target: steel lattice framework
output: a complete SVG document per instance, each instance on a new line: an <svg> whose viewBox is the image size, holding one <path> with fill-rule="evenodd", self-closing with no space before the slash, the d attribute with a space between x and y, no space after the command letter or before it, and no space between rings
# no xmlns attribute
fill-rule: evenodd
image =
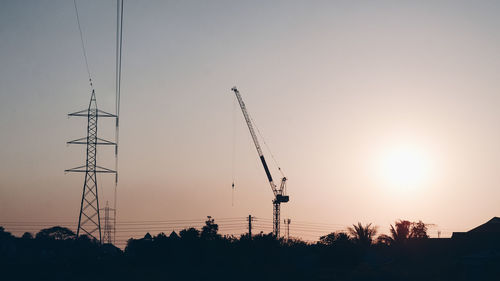
<svg viewBox="0 0 500 281"><path fill-rule="evenodd" d="M280 203L277 199L273 199L273 233L278 239L280 236Z"/></svg>
<svg viewBox="0 0 500 281"><path fill-rule="evenodd" d="M281 203L285 203L289 202L289 197L286 193L286 183L287 179L280 170L279 166L278 169L283 176L279 188L274 182L261 148L257 135L255 133L254 126L251 119L244 102L239 92L235 86L231 90L234 92L238 101L252 138L258 154L266 174L272 190L275 197L272 202L273 202L273 234L276 238L280 238L280 207Z"/></svg>
<svg viewBox="0 0 500 281"><path fill-rule="evenodd" d="M97 176L98 173L115 173L117 172L97 165L97 145L116 145L116 143L99 138L97 133L98 117L115 117L117 116L100 110L97 107L95 91L93 89L88 109L68 114L68 116L87 117L87 137L81 138L67 142L69 144L86 144L86 164L81 166L66 170L64 172L78 172L85 173L85 177L78 221L77 238L81 233L99 241L102 242L101 231Z"/></svg>
<svg viewBox="0 0 500 281"><path fill-rule="evenodd" d="M106 205L104 209L100 209L105 211L104 212L104 232L102 240L103 240L103 243L111 244L113 243L112 228L115 224L114 219L115 218L110 218L110 211L114 211L115 209L109 207L109 205L108 201L106 201ZM112 219L113 221L113 226L111 224Z"/></svg>

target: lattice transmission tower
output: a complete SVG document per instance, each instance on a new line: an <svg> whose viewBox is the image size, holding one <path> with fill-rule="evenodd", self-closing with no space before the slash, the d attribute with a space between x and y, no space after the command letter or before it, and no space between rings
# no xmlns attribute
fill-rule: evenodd
<svg viewBox="0 0 500 281"><path fill-rule="evenodd" d="M98 117L109 117L116 118L116 115L111 114L98 109L97 106L95 91L92 90L90 102L87 109L68 114L68 117L74 116L77 117L87 117L87 136L66 143L71 144L82 144L86 145L86 164L75 168L65 170L65 172L74 172L85 173L85 177L78 221L77 238L82 234L86 235L101 242L102 242L99 204L97 176L98 173L116 173L116 171L106 168L97 165L97 145L109 145L116 146L116 143L99 138L97 133L98 123Z"/></svg>
<svg viewBox="0 0 500 281"><path fill-rule="evenodd" d="M114 235L115 231L113 231L114 227L116 224L115 220L115 216L114 215L112 219L110 216L110 212L115 210L114 208L110 208L109 206L109 202L107 200L105 208L100 209L104 211L104 226L103 243L108 244L112 244L114 241L114 237L112 236L112 232Z"/></svg>

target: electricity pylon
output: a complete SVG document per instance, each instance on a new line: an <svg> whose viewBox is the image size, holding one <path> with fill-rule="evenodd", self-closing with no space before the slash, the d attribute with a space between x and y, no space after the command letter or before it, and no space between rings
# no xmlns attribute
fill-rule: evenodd
<svg viewBox="0 0 500 281"><path fill-rule="evenodd" d="M110 218L110 211L114 211L115 209L109 207L109 204L107 200L106 203L106 207L100 210L104 210L104 232L102 240L103 240L103 243L108 244L112 244L113 242L112 231L112 227L115 225L114 218ZM111 220L113 220L113 225L111 225Z"/></svg>
<svg viewBox="0 0 500 281"><path fill-rule="evenodd" d="M102 243L98 193L97 173L116 173L115 171L97 165L97 145L116 145L116 143L99 138L97 133L98 117L111 117L116 118L116 115L105 112L98 109L94 90L92 90L90 102L87 109L68 114L68 117L74 116L77 117L87 117L87 136L66 143L71 144L86 144L86 164L75 168L65 170L65 172L76 172L85 173L85 177L78 221L77 238L82 233Z"/></svg>

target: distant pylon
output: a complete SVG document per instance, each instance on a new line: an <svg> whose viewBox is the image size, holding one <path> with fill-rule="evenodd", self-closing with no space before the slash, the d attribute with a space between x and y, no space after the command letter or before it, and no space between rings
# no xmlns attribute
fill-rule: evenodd
<svg viewBox="0 0 500 281"><path fill-rule="evenodd" d="M109 207L109 203L110 202L106 201L106 205L104 209L100 209L105 211L104 212L104 232L103 237L102 239L104 244L113 244L112 229L114 227L115 223L112 224L111 220L115 220L111 218L110 217L110 211L114 211L115 210Z"/></svg>
<svg viewBox="0 0 500 281"><path fill-rule="evenodd" d="M117 173L114 171L97 165L97 145L116 145L115 143L99 138L97 132L98 117L115 117L117 116L100 110L97 107L95 92L93 89L88 109L83 110L69 114L67 116L87 117L87 137L80 138L67 143L70 144L86 144L86 164L81 166L66 170L64 172L78 172L85 173L85 177L78 221L77 238L81 233L99 241L102 242L101 235L100 213L98 195L97 173Z"/></svg>
<svg viewBox="0 0 500 281"><path fill-rule="evenodd" d="M290 228L291 219L287 218L289 219L285 219L284 222L286 226L287 224L287 237L286 235L287 242L290 238L290 231L289 226Z"/></svg>

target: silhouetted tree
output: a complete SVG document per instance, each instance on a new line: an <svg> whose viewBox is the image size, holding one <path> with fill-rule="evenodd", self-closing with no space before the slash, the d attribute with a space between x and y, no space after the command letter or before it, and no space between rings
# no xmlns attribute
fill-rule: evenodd
<svg viewBox="0 0 500 281"><path fill-rule="evenodd" d="M289 237L291 238L285 240L287 241L283 244L286 245L289 247L304 247L309 245L308 243L304 241L299 238L293 237Z"/></svg>
<svg viewBox="0 0 500 281"><path fill-rule="evenodd" d="M36 235L36 239L46 239L61 240L74 239L75 237L75 233L69 229L64 227L56 226L53 227L44 229L43 229L39 231Z"/></svg>
<svg viewBox="0 0 500 281"><path fill-rule="evenodd" d="M391 223L390 228L390 235L386 235L384 234L379 236L378 239L379 242L384 243L389 245L398 244L404 243L410 236L410 232L411 222L406 220L398 220L400 221L396 221L394 227Z"/></svg>
<svg viewBox="0 0 500 281"><path fill-rule="evenodd" d="M375 236L377 232L377 228L370 223L364 226L363 226L359 221L357 225L353 225L353 227L348 227L348 231L351 236L352 236L352 240L357 244L363 246L368 246L372 244L373 239Z"/></svg>
<svg viewBox="0 0 500 281"><path fill-rule="evenodd" d="M22 236L21 238L26 240L33 239L33 237L32 233L28 232L25 232Z"/></svg>
<svg viewBox="0 0 500 281"><path fill-rule="evenodd" d="M429 237L427 233L427 225L420 220L417 222L412 223L411 232L410 237L416 239L422 239L429 238Z"/></svg>
<svg viewBox="0 0 500 281"><path fill-rule="evenodd" d="M334 232L331 233L323 236L322 235L319 239L319 243L325 245L333 245L336 240L336 233Z"/></svg>
<svg viewBox="0 0 500 281"><path fill-rule="evenodd" d="M438 239L421 243L420 239L427 237L427 226L422 222L410 223L398 220L391 228L395 237L404 241L415 240L403 247L372 246L366 250L377 229L370 224L364 225L358 223L350 228L350 233L336 232L321 236L319 244L310 244L298 239L276 239L273 235L261 232L250 239L244 234L239 240L233 236L219 236L214 219L209 217L202 231L192 228L181 230L181 237L172 231L168 238L163 232L153 237L149 232L142 238L129 240L124 252L110 244L101 244L82 234L75 240L68 240L75 234L56 228L44 229L36 236L49 239L18 239L0 227L0 237L11 237L0 240L0 280L86 280L93 272L81 272L82 266L90 266L101 279L134 280L220 280L251 280L279 280L456 280L496 280L500 273L497 253L500 246L489 242L476 245L463 240ZM472 271L471 279L463 276L469 273L469 267ZM218 237L212 241L207 237ZM494 278L484 279L486 275Z"/></svg>
<svg viewBox="0 0 500 281"><path fill-rule="evenodd" d="M173 230L169 236L169 239L174 240L178 240L180 238L178 234L174 231Z"/></svg>
<svg viewBox="0 0 500 281"><path fill-rule="evenodd" d="M427 228L426 224L421 221L417 222L418 223L413 223L407 220L400 220L395 222L395 226L390 225L390 235L383 235L379 236L378 240L379 242L391 245L394 244L404 244L407 240L412 239L419 239L428 238L427 232Z"/></svg>
<svg viewBox="0 0 500 281"><path fill-rule="evenodd" d="M397 242L402 242L406 240L410 237L410 232L411 222L410 222L406 220L399 220L401 221L395 223L395 227L391 225L390 228L391 226L390 232L393 239Z"/></svg>
<svg viewBox="0 0 500 281"><path fill-rule="evenodd" d="M76 240L81 244L88 244L92 243L96 244L98 243L96 239L92 238L91 238L87 235L79 235L77 239Z"/></svg>
<svg viewBox="0 0 500 281"><path fill-rule="evenodd" d="M185 229L180 231L180 238L184 240L194 240L200 237L200 231L192 227L191 228Z"/></svg>
<svg viewBox="0 0 500 281"><path fill-rule="evenodd" d="M207 220L205 222L205 226L203 226L201 234L201 238L208 240L212 240L218 237L218 233L217 235L218 230L218 226L215 222L213 218L210 217L212 216L207 216Z"/></svg>
<svg viewBox="0 0 500 281"><path fill-rule="evenodd" d="M347 233L343 232L333 232L329 234L324 236L322 236L320 237L319 242L321 244L330 246L335 244L338 243L345 243L350 242L350 239Z"/></svg>
<svg viewBox="0 0 500 281"><path fill-rule="evenodd" d="M155 242L156 241L161 240L168 239L168 238L164 232L160 232L159 234L154 237Z"/></svg>
<svg viewBox="0 0 500 281"><path fill-rule="evenodd" d="M11 238L13 237L11 233L6 231L5 231L4 227L0 226L0 239Z"/></svg>
<svg viewBox="0 0 500 281"><path fill-rule="evenodd" d="M143 238L143 239L148 241L152 241L152 237L150 233L148 231Z"/></svg>
<svg viewBox="0 0 500 281"><path fill-rule="evenodd" d="M338 232L336 236L336 242L350 242L351 240L348 234L344 232Z"/></svg>
<svg viewBox="0 0 500 281"><path fill-rule="evenodd" d="M238 241L238 238L235 236L231 234L227 234L222 237L222 238L228 242L231 243L233 243Z"/></svg>

